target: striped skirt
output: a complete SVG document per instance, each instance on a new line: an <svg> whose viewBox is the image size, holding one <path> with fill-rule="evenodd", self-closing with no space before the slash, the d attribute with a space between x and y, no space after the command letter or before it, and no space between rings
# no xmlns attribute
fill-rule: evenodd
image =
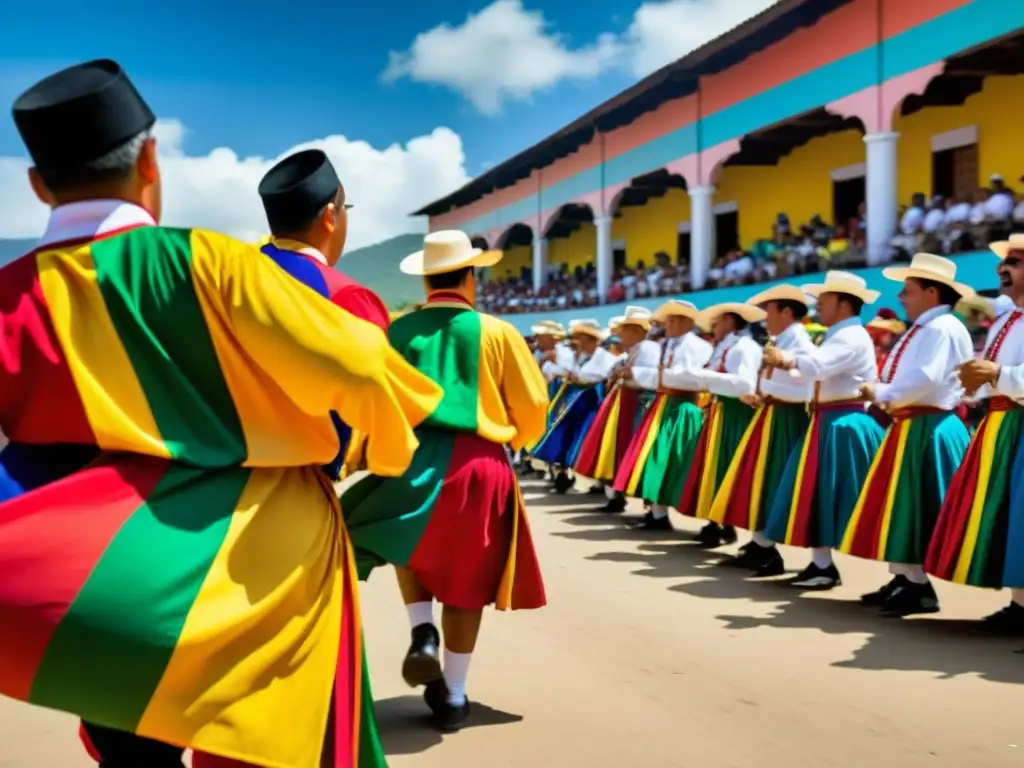
<svg viewBox="0 0 1024 768"><path fill-rule="evenodd" d="M714 398L706 410L706 414L694 453L675 506L682 514L705 519L709 516L715 495L723 482L730 462L755 414L755 410L736 398L719 396Z"/></svg>
<svg viewBox="0 0 1024 768"><path fill-rule="evenodd" d="M806 434L809 418L805 404L769 400L759 408L745 432L712 504L709 519L720 524L734 526L752 531L761 531L765 527L770 509L781 482L790 451Z"/></svg>
<svg viewBox="0 0 1024 768"><path fill-rule="evenodd" d="M581 443L596 416L602 402L604 385L584 386L570 384L563 391L560 397L558 414L551 422L546 433L530 451L532 458L553 466L564 467L572 466Z"/></svg>
<svg viewBox="0 0 1024 768"><path fill-rule="evenodd" d="M764 532L769 539L781 543L805 547L835 547L839 545L874 457L884 437L884 429L865 411L863 403L842 402L822 404L813 412L804 438L793 447L790 453L772 505Z"/></svg>
<svg viewBox="0 0 1024 768"><path fill-rule="evenodd" d="M499 610L540 608L546 603L544 586L518 482L503 447L475 435L421 426L416 432L420 444L407 471L401 477L366 476L344 492L340 501L353 544L360 578L365 579L374 566L390 564L408 568L442 604L473 611L493 603Z"/></svg>
<svg viewBox="0 0 1024 768"><path fill-rule="evenodd" d="M839 551L864 558L893 563L923 565L944 498L967 450L970 438L964 423L955 412L908 408L892 413L893 420L874 459L843 538Z"/></svg>
<svg viewBox="0 0 1024 768"><path fill-rule="evenodd" d="M631 441L615 478L615 489L628 496L641 498L656 504L672 507L678 499L701 432L703 412L694 402L695 396L687 394L659 393L647 410L640 427Z"/></svg>
<svg viewBox="0 0 1024 768"><path fill-rule="evenodd" d="M1024 497L1021 493L1024 476L1024 453L1021 449L1021 441L1024 436L1024 409L1004 396L990 400L988 413L984 416L972 438L966 454L949 487L928 550L925 567L930 574L951 582L982 587L1024 586Z"/></svg>
<svg viewBox="0 0 1024 768"><path fill-rule="evenodd" d="M605 399L581 444L573 468L577 474L603 482L612 483L623 460L632 437L638 429L648 406L654 398L654 392L616 385Z"/></svg>

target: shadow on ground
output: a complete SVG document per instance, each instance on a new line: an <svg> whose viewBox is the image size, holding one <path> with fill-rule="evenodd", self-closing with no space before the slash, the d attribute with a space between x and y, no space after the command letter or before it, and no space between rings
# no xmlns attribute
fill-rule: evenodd
<svg viewBox="0 0 1024 768"><path fill-rule="evenodd" d="M409 695L379 700L374 704L384 750L387 755L401 755L421 753L440 744L445 737L432 727L426 707L421 696ZM473 701L473 709L464 729L513 724L523 720L523 716L502 711Z"/></svg>

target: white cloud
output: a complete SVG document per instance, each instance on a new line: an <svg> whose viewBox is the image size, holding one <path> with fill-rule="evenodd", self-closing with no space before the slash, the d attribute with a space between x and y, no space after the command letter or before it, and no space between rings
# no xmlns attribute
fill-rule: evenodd
<svg viewBox="0 0 1024 768"><path fill-rule="evenodd" d="M587 79L597 76L616 59L619 53L619 45L613 35L604 35L592 44L581 48L571 48L563 37L552 32L542 13L525 9L521 0L496 0L478 13L469 15L460 26L442 24L417 36L407 52L391 52L384 80L392 81L405 77L421 82L444 85L460 93L485 114L498 114L506 101L525 101L535 92L549 89L564 79Z"/></svg>
<svg viewBox="0 0 1024 768"><path fill-rule="evenodd" d="M507 101L527 101L536 92L548 90L565 80L588 80L623 66L639 78L679 58L773 4L778 0L654 0L639 5L627 30L621 35L606 33L584 46L571 48L564 37L551 29L541 12L525 9L522 0L496 0L478 13L469 15L461 25L442 24L418 35L406 52L391 52L389 64L383 76L388 82L403 78L447 87L461 94L483 114L497 115Z"/></svg>
<svg viewBox="0 0 1024 768"><path fill-rule="evenodd" d="M461 138L448 128L436 128L433 133L382 149L338 135L312 141L290 150L314 147L323 149L331 159L345 185L347 198L354 206L349 219L348 250L383 241L392 236L426 229L426 219L410 219L408 213L456 189L468 180ZM247 239L255 239L266 233L266 222L257 189L260 178L280 158L240 157L229 148L219 148L205 155L189 155L186 150L187 129L177 120L160 120L155 130L161 158L165 225L209 228ZM38 237L44 227L48 210L37 201L26 180L27 159L0 156L0 238Z"/></svg>

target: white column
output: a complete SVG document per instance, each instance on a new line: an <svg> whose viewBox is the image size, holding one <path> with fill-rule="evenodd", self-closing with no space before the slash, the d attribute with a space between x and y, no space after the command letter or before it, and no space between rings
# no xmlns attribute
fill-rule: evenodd
<svg viewBox="0 0 1024 768"><path fill-rule="evenodd" d="M533 286L535 292L540 290L547 283L548 261L548 242L546 238L539 237L535 237L533 241L533 260L532 264Z"/></svg>
<svg viewBox="0 0 1024 768"><path fill-rule="evenodd" d="M890 241L896 232L898 207L897 168L897 145L899 134L894 132L866 134L864 140L866 147L866 172L867 264L872 265L884 263L887 257Z"/></svg>
<svg viewBox="0 0 1024 768"><path fill-rule="evenodd" d="M612 246L611 231L612 216L601 215L593 217L596 230L596 260L597 288L600 302L604 304L610 286L614 263Z"/></svg>
<svg viewBox="0 0 1024 768"><path fill-rule="evenodd" d="M690 280L692 289L696 291L704 287L713 257L715 245L715 229L713 211L714 186L701 186L688 189L691 203L691 233Z"/></svg>

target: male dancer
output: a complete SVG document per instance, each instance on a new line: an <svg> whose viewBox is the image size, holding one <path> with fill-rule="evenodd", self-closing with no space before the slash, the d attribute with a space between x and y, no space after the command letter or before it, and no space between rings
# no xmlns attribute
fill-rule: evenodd
<svg viewBox="0 0 1024 768"><path fill-rule="evenodd" d="M831 550L838 546L884 433L882 427L866 412L859 385L877 380L874 345L859 316L864 305L876 301L880 293L867 288L864 279L850 272L828 271L824 283L801 286L803 291L818 300L819 321L829 328L820 346L791 350L772 348L765 351L766 366L793 373L813 383L810 422L802 442L791 451L764 532L770 541L812 548L812 562L789 583L802 590L829 590L842 583Z"/></svg>
<svg viewBox="0 0 1024 768"><path fill-rule="evenodd" d="M696 392L677 385L686 382L685 373L702 369L711 357L712 346L694 333L695 322L700 313L694 305L685 301L671 300L662 305L653 315L653 320L665 328L666 337L663 341L660 366L656 367L634 365L628 374L640 387L658 392L644 417L640 428L633 437L615 479L615 490L627 496L639 497L652 506L643 517L631 523L633 528L651 530L668 530L672 528L667 509L677 501L701 430L703 413L696 403Z"/></svg>
<svg viewBox="0 0 1024 768"><path fill-rule="evenodd" d="M574 468L576 474L593 479L604 485L607 502L600 510L616 514L626 509L626 498L614 488L615 475L624 457L630 440L637 429L647 407L653 399L655 391L640 386L631 376L632 366L657 368L662 350L659 344L646 338L651 326L652 313L644 308L629 306L617 331L625 352L624 356L613 369L608 382L610 388L593 423L583 440Z"/></svg>
<svg viewBox="0 0 1024 768"><path fill-rule="evenodd" d="M427 295L425 308L394 321L389 334L394 347L445 390L441 404L417 431L420 443L408 472L394 479L371 474L347 490L341 501L358 555L368 555L361 568L364 578L375 564L394 563L412 627L412 642L403 664L403 677L410 686L426 686L424 698L440 731L457 731L468 716L467 677L485 606L494 603L498 609L532 609L545 605L544 588L516 476L504 452L532 442L545 431L547 404L546 384L522 336L510 323L475 311L475 268L493 266L501 257L501 251L480 252L462 231L441 231L426 235L423 250L408 256L400 265L404 273L423 277ZM442 605L444 664L438 656L441 637L434 620L434 599Z"/></svg>
<svg viewBox="0 0 1024 768"><path fill-rule="evenodd" d="M1024 476L1024 451L1020 450L1024 436L1024 235L1012 235L1010 240L989 245L1000 260L997 270L1002 293L1013 301L1015 308L999 317L990 328L982 357L963 364L959 373L966 395L987 402L988 410L972 438L966 456L949 487L932 539L925 564L928 573L949 581L979 587L1011 589L1011 599L1006 607L982 621L981 628L988 633L1024 636L1024 503L1020 491L1020 478Z"/></svg>
<svg viewBox="0 0 1024 768"><path fill-rule="evenodd" d="M813 394L813 385L808 379L763 366L759 373L755 393L740 399L758 409L738 447L712 505L709 517L715 523L743 528L752 532L752 539L729 564L755 571L761 577L782 575L785 571L784 562L774 543L765 536L764 529L792 447L802 439L808 425L807 405ZM754 296L747 302L766 311L765 324L777 350L794 352L814 348L803 322L808 310L808 301L802 290L792 285L778 285Z"/></svg>
<svg viewBox="0 0 1024 768"><path fill-rule="evenodd" d="M688 383L690 389L711 393L714 399L708 408L695 454L683 484L677 507L682 514L707 519L716 493L724 479L728 466L754 414L754 409L739 398L754 394L758 373L762 363L762 348L750 337L748 325L765 319L765 311L749 304L725 303L706 308L701 314L700 325L712 327L716 342L712 356L704 369L692 371L680 378L680 387ZM735 529L709 521L697 535L697 540L703 548L713 548L736 541Z"/></svg>
<svg viewBox="0 0 1024 768"><path fill-rule="evenodd" d="M409 463L416 442L412 430L439 402L440 390L392 351L380 330L319 298L260 255L259 250L213 232L159 227L161 184L151 110L115 61L102 60L68 68L37 83L14 102L14 119L32 159L30 185L52 214L37 249L0 270L0 429L12 440L0 458L8 500L0 505L0 670L0 694L78 714L104 766L180 767L183 748L192 748L195 766L236 764L353 766L386 764L376 735L361 648L351 549L334 494L318 468L336 455L339 441L327 413L332 410L373 438L367 462L379 472L400 472ZM64 458L66 446L97 449L99 459L81 470L64 463L61 482L28 483L33 466L53 468L45 453ZM281 711L296 715L282 730Z"/></svg>
<svg viewBox="0 0 1024 768"><path fill-rule="evenodd" d="M581 444L595 418L603 400L605 383L615 363L615 357L600 345L604 332L597 320L584 319L570 322L569 331L575 353L574 364L565 375L566 387L561 398L562 408L532 452L535 458L557 471L554 490L559 493L566 493L575 481L567 472L574 464Z"/></svg>
<svg viewBox="0 0 1024 768"><path fill-rule="evenodd" d="M267 172L258 187L272 236L260 249L289 274L352 314L376 325L386 332L390 322L388 311L375 293L333 268L341 258L347 234L348 210L352 207L345 202L345 191L329 158L320 150L312 149L298 152L282 160ZM338 480L347 454L351 465L358 466L364 462L365 443L359 435L353 436L350 427L342 422L336 413L331 414L339 436L340 448L337 458L324 469L333 480Z"/></svg>
<svg viewBox="0 0 1024 768"><path fill-rule="evenodd" d="M860 390L866 401L877 403L893 420L876 455L843 538L841 552L888 563L893 577L884 587L861 597L862 604L881 608L885 614L897 617L938 612L938 599L922 565L947 489L964 456L970 437L956 410L964 391L957 378L959 367L973 358L973 342L965 326L952 312L959 299L975 295L970 287L955 281L956 267L951 260L929 254L916 254L908 267L889 267L882 272L886 278L904 283L899 298L911 325L886 360L878 384L863 383Z"/></svg>

